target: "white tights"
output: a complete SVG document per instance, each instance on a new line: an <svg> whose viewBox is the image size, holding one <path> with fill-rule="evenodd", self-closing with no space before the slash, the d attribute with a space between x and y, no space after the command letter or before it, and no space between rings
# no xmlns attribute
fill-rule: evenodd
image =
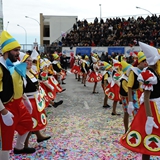
<svg viewBox="0 0 160 160"><path fill-rule="evenodd" d="M0 160L9 160L9 151L0 151Z"/></svg>
<svg viewBox="0 0 160 160"><path fill-rule="evenodd" d="M24 143L29 132L26 133L22 135L22 136L18 134L17 138L17 142L16 143L15 148L20 150L24 148Z"/></svg>
<svg viewBox="0 0 160 160"><path fill-rule="evenodd" d="M29 132L28 132L23 135L22 136L18 134L17 137L17 141L15 147L15 148L20 150L24 148L24 143ZM2 151L4 150L0 151L0 160L9 160L9 151Z"/></svg>

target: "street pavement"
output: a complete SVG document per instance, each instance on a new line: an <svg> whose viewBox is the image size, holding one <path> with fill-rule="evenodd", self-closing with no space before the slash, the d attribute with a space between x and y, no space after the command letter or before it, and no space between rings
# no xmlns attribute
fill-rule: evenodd
<svg viewBox="0 0 160 160"><path fill-rule="evenodd" d="M124 131L123 122L123 111L122 107L118 102L117 109L117 113L122 114L119 116L112 116L112 107L108 109L103 108L103 101L104 95L103 91L101 87L101 83L98 83L97 90L100 93L96 94L92 94L93 84L91 83L86 83L86 87L75 79L74 74L68 72L65 80L66 84L61 86L66 88L66 91L57 95L55 101L64 100L63 104L57 108L47 108L46 111L48 118L48 124L46 128L42 131L43 134L53 136L47 142L37 143L35 135L30 138L30 146L36 148L36 152L31 155L15 155L11 151L11 158L17 160L21 159L26 160L91 160L141 160L141 155L130 151L122 147L119 143L119 138L123 135ZM108 100L108 104L112 106L112 101ZM159 159L156 157L152 157L152 159ZM130 121L133 119L130 117Z"/></svg>

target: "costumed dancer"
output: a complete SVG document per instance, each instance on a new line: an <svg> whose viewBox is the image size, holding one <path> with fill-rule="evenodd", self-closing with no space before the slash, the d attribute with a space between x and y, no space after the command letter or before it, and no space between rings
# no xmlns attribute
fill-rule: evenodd
<svg viewBox="0 0 160 160"><path fill-rule="evenodd" d="M23 94L23 76L25 79L26 69L26 64L24 63L15 65L14 67L13 62L16 62L19 56L20 46L20 45L8 32L4 31L1 32L0 41L1 47L3 55L3 56L0 57L0 113L1 111L0 118L0 131L1 144L0 159L3 160L9 160L9 152L12 148L12 145L15 129L18 133L17 140L14 150L15 155L16 154L27 153L31 153L35 152L35 148L25 148L24 145L25 140L30 130L32 129L33 125L32 118L31 120L32 107L26 95ZM25 107L24 105L25 102Z"/></svg>
<svg viewBox="0 0 160 160"><path fill-rule="evenodd" d="M119 92L120 88L120 82L119 82L122 75L121 69L121 65L119 61L113 59L113 63L114 67L111 75L112 79L110 83L108 85L105 91L105 92L107 95L109 99L113 100L113 106L111 115L121 115L116 112L117 102L121 100Z"/></svg>
<svg viewBox="0 0 160 160"><path fill-rule="evenodd" d="M122 70L123 74L121 78L120 79L120 93L122 105L124 113L123 121L125 130L125 134L126 133L128 129L129 119L129 115L127 111L128 105L128 89L127 85L128 81L128 77L126 73L129 68L133 66L132 65L127 63L126 61L121 61Z"/></svg>
<svg viewBox="0 0 160 160"><path fill-rule="evenodd" d="M56 93L60 93L65 91L66 89L61 87L57 80L56 81L55 77L57 73L53 68L51 61L48 61L50 60L46 58L42 59L45 61L48 67L48 80L50 84L54 86L54 88L56 91Z"/></svg>
<svg viewBox="0 0 160 160"><path fill-rule="evenodd" d="M64 102L61 100L57 102L54 101L56 97L56 91L57 91L54 85L52 85L48 79L48 70L47 63L42 59L40 59L40 74L39 78L41 87L45 90L45 92L47 95L49 103L49 107L53 107L52 106L55 108L62 104Z"/></svg>
<svg viewBox="0 0 160 160"><path fill-rule="evenodd" d="M82 76L83 78L83 74L81 70L82 64L82 56L78 55L77 58L78 56L78 65L80 69L77 74L78 74L78 80L76 81L80 81L81 79Z"/></svg>
<svg viewBox="0 0 160 160"><path fill-rule="evenodd" d="M144 91L144 95L143 102L141 100L141 104L138 112L132 122L126 134L121 137L120 141L121 145L130 150L134 152L137 152L142 154L142 160L148 160L150 159L150 155L159 156L160 156L160 102L160 77L159 79L160 73L160 56L157 49L141 42L138 43L146 56L146 59L149 66L142 71L138 76L138 80L142 83L142 87Z"/></svg>
<svg viewBox="0 0 160 160"><path fill-rule="evenodd" d="M91 83L94 83L93 92L91 93L96 94L99 92L96 92L97 81L98 82L100 82L102 79L102 74L100 73L99 72L98 60L94 57L92 55L91 59L92 57L92 62L90 66L90 70L88 71L91 73L88 74L87 81Z"/></svg>
<svg viewBox="0 0 160 160"><path fill-rule="evenodd" d="M35 50L37 49L33 49L32 54L31 52L31 57L33 61L32 64L31 72L37 77L35 78L39 78L40 68L40 56L38 52Z"/></svg>
<svg viewBox="0 0 160 160"><path fill-rule="evenodd" d="M75 62L75 60L74 53L72 51L70 54L70 61L69 59L70 64L70 68L72 68Z"/></svg>
<svg viewBox="0 0 160 160"><path fill-rule="evenodd" d="M83 83L86 88L86 80L89 69L90 65L89 58L87 55L84 55L84 59L82 60L81 69L82 74L83 72L82 81L82 85Z"/></svg>
<svg viewBox="0 0 160 160"><path fill-rule="evenodd" d="M131 54L133 58L133 61L132 66L137 67L138 65L138 52L135 51Z"/></svg>
<svg viewBox="0 0 160 160"><path fill-rule="evenodd" d="M65 81L63 81L65 79L65 75L66 71L62 68L60 62L60 58L58 54L54 53L55 54L52 54L54 61L52 63L53 69L57 72L56 77L56 78L59 83L60 85L62 80L62 85L63 84L67 84L63 82ZM62 78L60 77L63 76Z"/></svg>
<svg viewBox="0 0 160 160"><path fill-rule="evenodd" d="M140 83L137 79L138 76L145 67L147 66L146 57L143 52L138 52L138 66L136 67L129 67L131 68L127 71L128 79L128 85L127 83L128 91L128 101L129 101L127 110L129 115L133 114L131 113L133 112L134 117L138 111L140 105L140 101L139 100L142 94L143 90L142 91Z"/></svg>
<svg viewBox="0 0 160 160"><path fill-rule="evenodd" d="M108 97L105 93L105 91L108 85L111 81L111 77L112 67L109 63L105 62L101 62L100 66L103 66L99 68L103 68L101 72L102 72L102 76L103 75L101 83L103 91L104 91L104 95L103 108L109 108L111 107L107 104L108 100Z"/></svg>
<svg viewBox="0 0 160 160"><path fill-rule="evenodd" d="M51 138L50 136L43 136L40 131L41 129L45 128L47 124L47 120L45 111L46 105L46 101L45 96L46 96L45 92L39 85L39 83L36 77L30 72L32 65L32 58L27 54L23 54L25 53L20 52L20 61L22 62L26 62L27 64L26 81L27 83L25 87L24 88L24 92L27 96L29 100L31 103L33 109L32 114L31 113L33 123L33 127L31 131L28 135L25 142L25 148L28 148L29 139L31 134L31 132L35 132L33 133L36 134L37 138L37 142L41 142L45 140L47 140Z"/></svg>
<svg viewBox="0 0 160 160"><path fill-rule="evenodd" d="M74 73L75 75L75 79L78 79L78 76L77 78L79 71L80 73L80 68L79 64L78 60L79 62L78 56L75 56L75 60L72 68L71 69L71 73ZM79 77L79 79L80 79L80 78Z"/></svg>

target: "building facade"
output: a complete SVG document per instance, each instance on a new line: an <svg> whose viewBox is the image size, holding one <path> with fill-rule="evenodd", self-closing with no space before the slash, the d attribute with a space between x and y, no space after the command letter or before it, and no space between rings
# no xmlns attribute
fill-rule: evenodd
<svg viewBox="0 0 160 160"><path fill-rule="evenodd" d="M40 15L40 44L43 45L49 45L56 41L57 41L61 40L62 34L64 34L71 30L73 26L73 24L77 22L78 16L55 16L43 15L41 12Z"/></svg>

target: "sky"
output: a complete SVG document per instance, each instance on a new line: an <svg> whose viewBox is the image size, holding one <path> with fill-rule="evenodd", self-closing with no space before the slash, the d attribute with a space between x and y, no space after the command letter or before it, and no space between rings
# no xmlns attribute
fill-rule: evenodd
<svg viewBox="0 0 160 160"><path fill-rule="evenodd" d="M160 0L151 0L153 1L148 0L144 1L140 0L128 1L130 0L100 0L96 1L86 0L2 0L4 30L7 30L14 38L18 40L20 44L25 44L25 43L27 37L27 44L32 44L36 40L39 44L40 38L39 34L40 30L39 23L34 20L29 18L24 17L27 16L36 19L38 22L40 13L43 13L43 15L74 16L78 16L79 21L80 20L86 19L93 22L95 17L100 17L100 13L101 11L101 16L104 20L108 17L120 17L130 15L146 15L150 13L144 10L145 9L149 10L152 13L160 13L159 6L160 8ZM143 8L141 9L136 9L136 6ZM18 23L21 27L17 26ZM100 5L98 5L101 4L101 8Z"/></svg>

